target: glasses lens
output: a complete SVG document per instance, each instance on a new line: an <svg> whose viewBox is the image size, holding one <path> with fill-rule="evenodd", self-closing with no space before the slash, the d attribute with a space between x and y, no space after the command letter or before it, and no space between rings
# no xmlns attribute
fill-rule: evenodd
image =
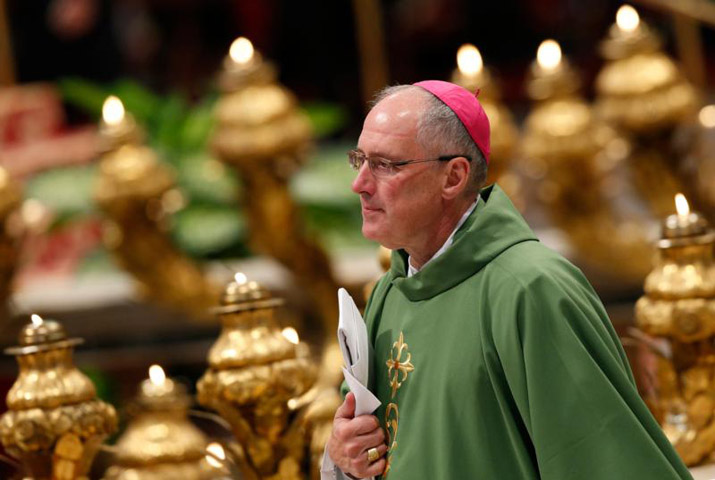
<svg viewBox="0 0 715 480"><path fill-rule="evenodd" d="M361 167L365 161L365 155L357 151L353 150L348 152L348 160L350 165L355 171L359 171Z"/></svg>

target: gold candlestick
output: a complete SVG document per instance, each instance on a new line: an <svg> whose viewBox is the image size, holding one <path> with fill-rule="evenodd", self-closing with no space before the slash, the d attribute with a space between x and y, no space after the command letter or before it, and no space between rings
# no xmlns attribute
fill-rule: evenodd
<svg viewBox="0 0 715 480"><path fill-rule="evenodd" d="M209 368L197 385L199 403L218 412L231 425L234 435L245 452L239 467L246 478L279 479L303 478L299 468L305 453L305 440L304 423L294 413L302 402L297 399L308 391L316 380L317 368L310 360L306 345L300 343L294 330L282 332L275 319L275 309L283 303L282 299L272 297L260 284L248 281L244 275L238 273L235 280L227 285L220 306L215 309L223 327L220 336L209 352Z"/></svg>
<svg viewBox="0 0 715 480"><path fill-rule="evenodd" d="M715 105L711 104L703 107L699 112L694 134L695 142L689 153L691 157L688 163L687 175L689 183L694 186L694 192L696 193L698 202L696 203L711 223L715 223L715 184L715 147Z"/></svg>
<svg viewBox="0 0 715 480"><path fill-rule="evenodd" d="M159 160L154 151L139 143L142 135L131 116L125 112L120 100L110 96L105 103L100 131L101 139L105 150L100 162L99 175L95 189L95 200L109 218L105 223L104 239L108 248L113 251L121 264L137 280L142 295L171 307L190 311L196 317L205 319L207 310L218 298L218 288L206 280L198 266L175 248L167 234L167 216L181 206L183 201L180 193L176 190L173 172Z"/></svg>
<svg viewBox="0 0 715 480"><path fill-rule="evenodd" d="M135 401L137 414L117 442L116 465L109 468L104 476L104 480L167 480L172 479L207 480L215 478L216 472L205 460L207 440L203 433L188 420L188 411L191 401L184 386L166 377L162 368L154 364L149 371L149 378L141 383L138 395Z"/></svg>
<svg viewBox="0 0 715 480"><path fill-rule="evenodd" d="M81 343L81 339L67 337L62 326L58 322L33 315L32 321L22 329L19 339L20 345L6 349L6 353L17 357L20 374L7 395L7 411L0 419L0 439L7 452L21 461L27 475L35 479L72 480L80 478L87 474L93 459L103 439L116 430L117 417L113 407L97 399L94 384L72 364L73 347Z"/></svg>
<svg viewBox="0 0 715 480"><path fill-rule="evenodd" d="M511 113L500 100L500 89L489 69L484 66L480 52L474 45L466 44L460 47L457 54L457 68L452 72L451 81L473 92L479 92L478 97L489 119L491 131L491 147L488 183L498 182L508 194L517 207L523 209L525 201L523 197L521 182L515 174L509 171L513 160L512 156L517 136L517 130Z"/></svg>
<svg viewBox="0 0 715 480"><path fill-rule="evenodd" d="M630 158L630 163L634 171L634 182L642 197L646 199L657 217L663 217L670 211L673 195L684 188L678 177L679 166L677 160L679 156L672 143L672 136L677 127L687 122L694 114L698 100L693 86L686 81L675 62L660 50L661 41L648 25L643 22L634 8L625 4L618 11L615 24L610 28L608 36L601 44L601 53L607 62L597 76L595 83L597 112L611 124L632 136L633 148Z"/></svg>
<svg viewBox="0 0 715 480"><path fill-rule="evenodd" d="M695 465L711 457L715 446L715 385L712 380L715 369L715 351L713 344L715 333L715 233L700 214L689 211L685 197L679 194L676 200L678 214L669 216L663 223L663 237L658 243L658 256L654 268L645 280L645 295L637 301L635 313L638 327L646 334L664 339L670 356L658 358L657 380L659 396L650 405L669 438L687 465Z"/></svg>
<svg viewBox="0 0 715 480"><path fill-rule="evenodd" d="M526 170L538 183L537 191L538 199L545 205L554 224L564 231L574 249L577 262L588 269L591 274L602 279L602 284L612 284L614 279L618 279L618 288L640 285L649 268L650 256L647 247L647 229L644 222L622 212L615 201L621 197L620 170L629 150L629 143L595 115L588 103L578 95L578 77L562 54L558 43L546 39L539 48L536 61L532 64L528 90L536 104L526 119L522 147Z"/></svg>
<svg viewBox="0 0 715 480"><path fill-rule="evenodd" d="M243 183L243 201L246 206L250 232L250 243L255 250L274 257L292 271L298 283L306 288L322 321L326 339L331 343L337 326L337 286L332 274L328 258L319 246L306 235L298 208L290 195L289 178L304 161L310 142L310 128L307 118L298 110L294 96L275 81L275 68L269 63L263 61L247 39L239 38L232 45L219 79L224 92L215 109L216 127L211 140L212 149L220 159L236 168ZM339 368L326 361L324 370L339 379Z"/></svg>
<svg viewBox="0 0 715 480"><path fill-rule="evenodd" d="M9 318L6 302L10 294L11 288L19 253L19 247L23 226L22 220L19 214L19 209L22 199L22 193L19 187L12 180L6 170L0 167L0 324L7 325Z"/></svg>

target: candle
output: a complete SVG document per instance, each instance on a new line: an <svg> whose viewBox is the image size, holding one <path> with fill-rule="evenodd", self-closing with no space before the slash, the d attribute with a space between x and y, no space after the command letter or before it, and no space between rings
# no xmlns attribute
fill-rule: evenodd
<svg viewBox="0 0 715 480"><path fill-rule="evenodd" d="M619 8L616 17L616 24L619 30L624 33L631 33L637 30L640 25L640 19L636 10L631 5L624 5Z"/></svg>
<svg viewBox="0 0 715 480"><path fill-rule="evenodd" d="M237 65L245 65L252 61L254 57L254 48L250 40L244 37L239 37L231 44L229 52L230 57Z"/></svg>
<svg viewBox="0 0 715 480"><path fill-rule="evenodd" d="M483 62L482 57L478 49L473 44L464 44L459 49L457 53L457 62L460 73L465 76L472 77L478 76L483 71Z"/></svg>
<svg viewBox="0 0 715 480"><path fill-rule="evenodd" d="M102 109L102 118L105 123L110 126L116 126L124 121L125 111L123 104L118 97L111 95L104 101Z"/></svg>
<svg viewBox="0 0 715 480"><path fill-rule="evenodd" d="M102 143L100 150L105 153L115 150L124 145L136 143L141 141L143 134L137 126L132 116L126 111L122 102L118 97L111 95L105 99L102 109L102 118L99 127L100 138Z"/></svg>
<svg viewBox="0 0 715 480"><path fill-rule="evenodd" d="M542 42L538 48L537 53L537 63L543 70L550 71L557 71L561 65L562 57L561 49L558 43L555 40L549 39Z"/></svg>
<svg viewBox="0 0 715 480"><path fill-rule="evenodd" d="M687 200L682 193L677 193L675 197L676 214L668 216L663 223L663 237L667 239L698 236L706 233L708 229L708 224L704 217L697 212L692 212L689 207Z"/></svg>
<svg viewBox="0 0 715 480"><path fill-rule="evenodd" d="M140 388L140 396L143 400L158 399L166 399L175 397L177 388L174 381L166 377L164 370L158 365L152 365L149 369L149 379L143 381Z"/></svg>

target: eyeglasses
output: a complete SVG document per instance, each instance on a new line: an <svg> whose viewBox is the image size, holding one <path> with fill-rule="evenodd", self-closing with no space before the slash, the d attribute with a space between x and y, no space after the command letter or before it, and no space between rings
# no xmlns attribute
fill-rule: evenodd
<svg viewBox="0 0 715 480"><path fill-rule="evenodd" d="M411 164L440 161L440 162L449 161L455 158L463 157L471 162L471 157L464 155L449 155L441 156L435 159L417 160L405 160L393 161L377 156L369 156L359 150L352 150L348 152L348 160L350 165L355 171L359 171L363 164L367 161L369 169L373 175L380 177L391 176L398 172L400 167Z"/></svg>

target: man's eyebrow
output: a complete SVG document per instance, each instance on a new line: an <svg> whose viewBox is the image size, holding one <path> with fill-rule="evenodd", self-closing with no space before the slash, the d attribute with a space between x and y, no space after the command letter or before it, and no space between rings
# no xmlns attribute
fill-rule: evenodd
<svg viewBox="0 0 715 480"><path fill-rule="evenodd" d="M354 149L358 152L363 154L367 156L375 157L379 157L388 160L392 158L390 156L379 151L373 153L369 155L359 148Z"/></svg>

